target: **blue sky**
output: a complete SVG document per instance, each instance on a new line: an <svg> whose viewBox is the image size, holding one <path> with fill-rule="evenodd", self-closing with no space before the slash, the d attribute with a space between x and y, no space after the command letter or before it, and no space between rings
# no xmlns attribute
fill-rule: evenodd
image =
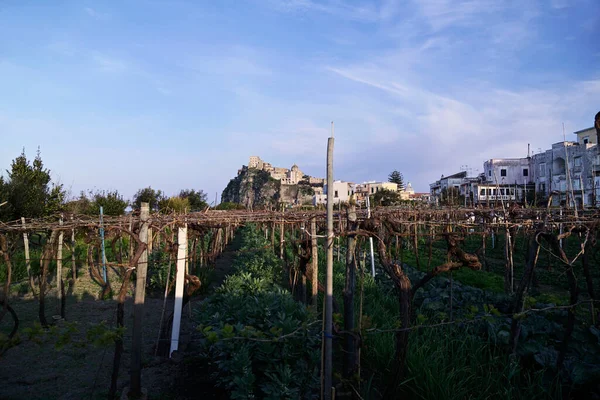
<svg viewBox="0 0 600 400"><path fill-rule="evenodd" d="M86 189L117 189L128 198L138 189L149 185L174 195L182 188L204 189L212 198L253 154L276 165L290 167L294 162L311 175L325 176L326 143L331 121L335 121L335 178L352 181L385 180L390 171L398 168L417 191L428 191L428 184L443 174L457 173L463 164L481 172L485 158L526 156L528 142L535 152L561 140L563 121L569 138L575 130L591 127L600 105L600 1L596 0L351 0L258 0L212 1L174 0L68 1L0 0L0 164L4 170L24 147L31 158L39 145L47 168L75 195Z"/></svg>

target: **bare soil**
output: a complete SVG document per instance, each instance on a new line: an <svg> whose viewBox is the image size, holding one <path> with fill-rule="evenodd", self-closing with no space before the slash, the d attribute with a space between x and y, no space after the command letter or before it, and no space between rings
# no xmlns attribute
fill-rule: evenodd
<svg viewBox="0 0 600 400"><path fill-rule="evenodd" d="M91 280L88 272L82 270L81 275L67 296L66 320L56 322L57 332L64 331L68 323L76 322L77 331L70 342L60 350L54 348L60 333L51 331L29 337L26 330L38 322L38 301L30 294L23 295L13 294L10 303L20 318L19 336L22 342L7 350L0 358L0 399L107 399L114 353L114 343L99 346L90 344L85 335L87 330L93 325L104 321L107 327L116 326L116 300L99 300L100 287ZM142 386L146 388L150 399L165 399L198 398L198 382L188 382L187 378L197 374L189 369L196 369L193 362L184 362L189 352L193 353L194 347L189 345L194 330L190 319L193 307L201 307L203 296L196 296L183 310L180 351L176 361L155 356L163 299L159 297L146 297L143 322ZM129 383L129 372L131 349L131 328L133 321L132 286L125 306L125 328L124 343L125 349L121 363L118 384L120 394ZM217 261L209 292L220 284L226 275L238 243L235 241ZM48 321L52 321L52 315L59 314L56 293L51 292L47 299L46 314ZM115 273L109 276L114 292L121 286ZM165 318L172 312L174 302L170 299L167 303ZM210 392L210 383L207 379L208 384L202 391ZM5 330L8 326L1 326L0 330Z"/></svg>

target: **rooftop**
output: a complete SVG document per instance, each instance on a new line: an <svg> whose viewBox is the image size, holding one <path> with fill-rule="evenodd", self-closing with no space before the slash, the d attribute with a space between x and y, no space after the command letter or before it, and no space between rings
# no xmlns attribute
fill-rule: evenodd
<svg viewBox="0 0 600 400"><path fill-rule="evenodd" d="M577 131L575 131L574 134L585 133L583 132L587 133L589 131L595 131L595 128L593 127L589 127L591 128L587 128Z"/></svg>

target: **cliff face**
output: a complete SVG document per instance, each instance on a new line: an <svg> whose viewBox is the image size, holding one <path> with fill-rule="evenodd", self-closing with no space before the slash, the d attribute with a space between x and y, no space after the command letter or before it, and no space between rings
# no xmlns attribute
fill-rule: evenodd
<svg viewBox="0 0 600 400"><path fill-rule="evenodd" d="M289 185L282 185L280 181L270 177L269 173L261 170L253 169L249 169L244 166L239 175L231 180L222 193L221 202L231 202L241 204L247 208L253 209L264 208L276 208L280 202L290 204L298 204L311 203L314 192L313 188L309 184Z"/></svg>
<svg viewBox="0 0 600 400"><path fill-rule="evenodd" d="M230 180L227 186L222 193L221 202L231 202L241 204L248 208L263 208L276 207L280 200L280 181L271 178L267 172L259 170L244 167L240 174L236 177Z"/></svg>

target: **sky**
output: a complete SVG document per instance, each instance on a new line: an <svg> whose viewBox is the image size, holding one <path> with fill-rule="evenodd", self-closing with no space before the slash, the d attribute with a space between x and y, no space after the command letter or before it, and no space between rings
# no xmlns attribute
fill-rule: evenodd
<svg viewBox="0 0 600 400"><path fill-rule="evenodd" d="M28 158L33 158L38 147L54 181L62 183L74 197L82 190L117 190L129 199L138 189L149 186L174 196L183 188L203 189L212 200L253 154L276 166L289 167L295 163L307 174L325 177L327 137L331 134L331 120L335 123L334 178L350 181L385 180L391 171L400 170L416 191L428 191L430 182L468 167L474 173L482 172L485 159L527 156L527 144L536 153L563 139L563 122L567 139L575 139L572 132L593 126L593 117L600 109L600 1L596 0L194 0L45 1L29 0L0 0L0 168L5 171L24 148Z"/></svg>

